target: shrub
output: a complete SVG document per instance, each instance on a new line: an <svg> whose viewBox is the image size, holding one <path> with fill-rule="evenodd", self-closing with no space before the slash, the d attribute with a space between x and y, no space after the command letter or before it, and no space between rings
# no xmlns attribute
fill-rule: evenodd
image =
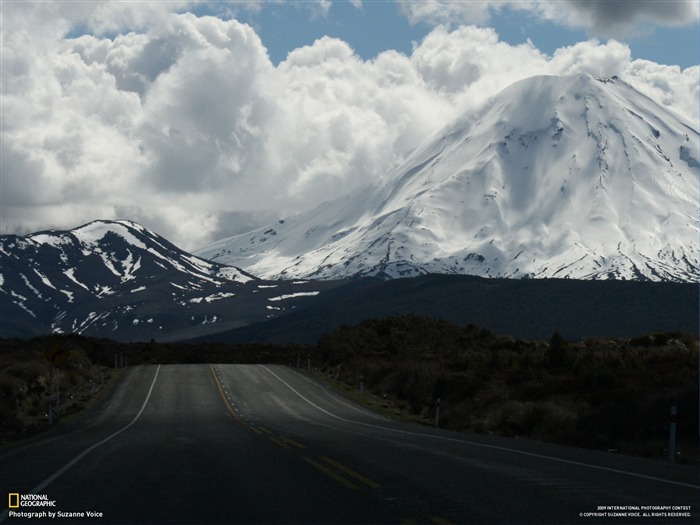
<svg viewBox="0 0 700 525"><path fill-rule="evenodd" d="M546 357L547 366L550 368L556 368L566 366L568 363L568 350L566 342L559 332L554 332L550 339Z"/></svg>

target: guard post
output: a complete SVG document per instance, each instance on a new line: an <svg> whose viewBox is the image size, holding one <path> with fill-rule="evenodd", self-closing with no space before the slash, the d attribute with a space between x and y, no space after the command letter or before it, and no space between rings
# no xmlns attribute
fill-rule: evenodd
<svg viewBox="0 0 700 525"><path fill-rule="evenodd" d="M670 425L669 448L669 462L674 463L676 454L676 437L677 415L677 406L673 405L675 406L671 406L670 417Z"/></svg>

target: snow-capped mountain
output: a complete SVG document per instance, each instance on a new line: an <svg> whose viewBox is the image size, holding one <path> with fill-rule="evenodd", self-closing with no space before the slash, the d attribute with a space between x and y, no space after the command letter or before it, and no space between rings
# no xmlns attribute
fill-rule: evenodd
<svg viewBox="0 0 700 525"><path fill-rule="evenodd" d="M47 333L78 333L124 340L163 339L192 336L243 326L251 322L265 320L295 306L303 298L317 295L322 287L308 282L266 283L235 267L203 260L176 247L165 239L135 223L127 221L96 221L69 231L45 231L22 237L10 235L0 236L0 337L25 336Z"/></svg>
<svg viewBox="0 0 700 525"><path fill-rule="evenodd" d="M598 78L586 74L562 77L540 76L517 82L492 98L482 109L465 116L424 143L389 174L387 182L319 206L310 213L216 243L194 253L203 258L237 266L264 278L336 278L367 275L394 277L419 275L427 272L471 274L494 277L563 277L581 279L613 279L698 281L700 268L698 240L699 135L692 125L616 78Z"/></svg>

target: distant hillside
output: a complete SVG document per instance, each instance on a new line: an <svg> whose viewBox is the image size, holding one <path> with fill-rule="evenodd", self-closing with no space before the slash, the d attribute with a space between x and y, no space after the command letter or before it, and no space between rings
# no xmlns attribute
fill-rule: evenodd
<svg viewBox="0 0 700 525"><path fill-rule="evenodd" d="M548 339L556 330L569 339L581 339L587 337L630 337L659 330L698 333L699 325L698 285L682 283L622 281L586 281L563 279L488 279L470 276L450 275L428 275L419 277L384 281L366 278L350 281L346 285L328 291L303 310L294 311L276 319L201 338L197 341L248 342L291 342L307 344L315 343L322 334L368 319L407 314L427 315L461 325L475 324L503 334L526 339Z"/></svg>
<svg viewBox="0 0 700 525"><path fill-rule="evenodd" d="M343 283L296 281L265 282L234 267L214 263L192 256L155 233L131 221L95 221L68 231L45 231L24 236L0 235L0 337L28 337L51 333L75 333L124 341L177 340L230 329L284 314L288 310L303 307L305 302L326 290Z"/></svg>
<svg viewBox="0 0 700 525"><path fill-rule="evenodd" d="M75 333L124 341L172 341L261 342L315 344L320 335L366 319L418 313L462 325L475 324L519 338L542 339L557 331L574 340L590 336L627 337L658 330L698 333L698 284L687 283L605 280L480 278L475 276L435 274L385 281L374 276L334 281L326 280L263 281L232 267L206 261L184 252L153 232L129 221L97 221L69 231L46 231L24 236L0 236L0 337L29 337L52 333Z"/></svg>

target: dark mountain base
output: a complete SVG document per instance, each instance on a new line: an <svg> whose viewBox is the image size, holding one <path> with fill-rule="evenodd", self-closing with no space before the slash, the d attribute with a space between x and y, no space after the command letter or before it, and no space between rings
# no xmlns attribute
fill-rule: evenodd
<svg viewBox="0 0 700 525"><path fill-rule="evenodd" d="M584 281L561 279L515 280L453 275L428 275L421 277L383 281L372 279L359 279L320 295L317 300L303 309L269 321L196 339L200 341L240 342L315 343L322 334L368 319L408 314L424 315L446 320L459 325L475 324L499 333L522 339L548 339L556 331L569 341L591 337L631 337L655 331L699 332L699 289L697 284L661 282L613 281Z"/></svg>

